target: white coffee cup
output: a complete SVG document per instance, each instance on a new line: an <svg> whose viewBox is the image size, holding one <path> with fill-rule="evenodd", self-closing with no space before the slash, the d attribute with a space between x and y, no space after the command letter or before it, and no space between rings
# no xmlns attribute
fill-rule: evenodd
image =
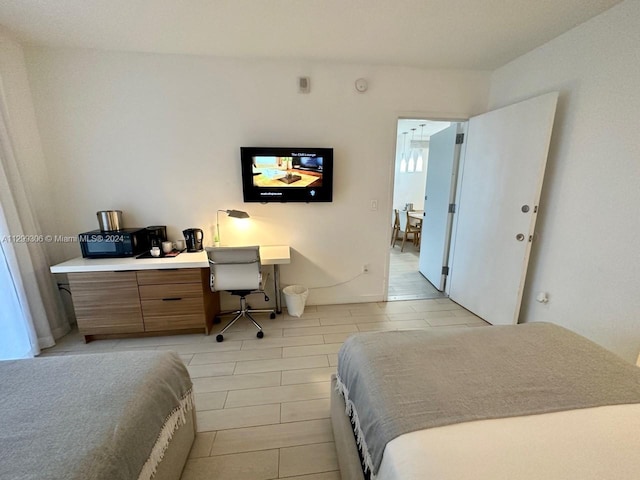
<svg viewBox="0 0 640 480"><path fill-rule="evenodd" d="M185 240L180 239L175 241L175 246L176 250L180 251L180 252L185 249Z"/></svg>
<svg viewBox="0 0 640 480"><path fill-rule="evenodd" d="M162 244L162 251L166 254L170 253L173 249L173 243L169 241L163 241Z"/></svg>
<svg viewBox="0 0 640 480"><path fill-rule="evenodd" d="M158 247L152 247L150 251L151 255L154 257L159 257L161 253L160 248Z"/></svg>

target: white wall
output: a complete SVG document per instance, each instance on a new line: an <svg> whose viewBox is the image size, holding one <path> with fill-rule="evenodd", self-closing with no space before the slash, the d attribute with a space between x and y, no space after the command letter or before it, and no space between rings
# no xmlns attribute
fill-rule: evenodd
<svg viewBox="0 0 640 480"><path fill-rule="evenodd" d="M222 243L290 244L293 249L293 263L281 269L283 284L300 283L310 287L332 285L360 275L363 263L369 264L372 272L338 287L312 290L309 304L374 301L384 299L387 264L397 117L462 118L484 111L488 96L489 74L485 72L447 72L363 65L234 60L205 57L115 53L84 50L33 48L26 50L29 77L54 194L51 200L61 213L54 233L72 235L97 227L95 211L106 209L122 209L127 227L167 223L170 237L177 238L184 227L204 227L207 243L211 243L216 209L233 208L249 211L252 219L247 230L236 229L232 219L221 217ZM335 148L334 202L325 204L243 204L240 179L239 146L327 146ZM57 261L79 255L77 245L55 245ZM297 76L311 76L311 94L297 94ZM368 78L370 87L366 94L356 93L353 82L360 77ZM378 199L379 211L370 211L371 199Z"/></svg>
<svg viewBox="0 0 640 480"><path fill-rule="evenodd" d="M402 210L407 203L413 203L416 210L421 210L424 206L424 198L426 185L428 149L422 149L423 161L423 170L420 172L415 171L411 172L407 171L401 173L401 165L404 135L401 134L397 136L396 145L395 168L395 178L393 202L393 208ZM409 144L410 135L407 135L406 144Z"/></svg>
<svg viewBox="0 0 640 480"><path fill-rule="evenodd" d="M415 164L416 171L409 171L408 161L405 166L406 172L401 172L402 156L404 150L408 154L412 141L412 134L416 141L428 141L430 136L448 127L451 123L424 119L414 119L399 119L397 129L395 167L395 178L393 200L393 208L403 210L407 203L413 203L415 209L421 211L424 207L428 162L429 148L413 149L412 154L415 161L420 151L422 153L423 163L421 172L417 170L417 160Z"/></svg>
<svg viewBox="0 0 640 480"><path fill-rule="evenodd" d="M548 91L559 90L560 96L532 259L521 318L525 321L550 321L567 327L590 338L631 361L635 360L640 350L640 217L640 145L638 129L640 116L640 1L626 1L601 15L495 71L491 83L490 106L494 108ZM549 303L545 305L534 301L538 291L549 291Z"/></svg>

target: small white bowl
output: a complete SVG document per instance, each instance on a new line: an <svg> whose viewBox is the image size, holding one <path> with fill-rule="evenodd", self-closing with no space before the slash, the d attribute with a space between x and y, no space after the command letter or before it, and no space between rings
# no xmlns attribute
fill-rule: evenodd
<svg viewBox="0 0 640 480"><path fill-rule="evenodd" d="M152 248L151 248L150 252L153 257L160 257L161 252L159 247L154 247Z"/></svg>

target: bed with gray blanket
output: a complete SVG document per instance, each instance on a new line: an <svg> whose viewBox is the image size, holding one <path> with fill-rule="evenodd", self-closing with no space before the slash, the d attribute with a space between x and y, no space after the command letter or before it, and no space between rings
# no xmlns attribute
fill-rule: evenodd
<svg viewBox="0 0 640 480"><path fill-rule="evenodd" d="M636 479L640 469L640 369L582 337L558 326L544 323L532 323L522 325L481 328L363 333L349 337L339 352L331 412L340 466L344 478L352 480L368 477L380 480L445 479L491 479L504 478L533 479L597 478Z"/></svg>
<svg viewBox="0 0 640 480"><path fill-rule="evenodd" d="M0 480L120 480L179 479L195 435L192 384L185 366L176 354L169 352L120 352L116 353L52 357L0 362Z"/></svg>

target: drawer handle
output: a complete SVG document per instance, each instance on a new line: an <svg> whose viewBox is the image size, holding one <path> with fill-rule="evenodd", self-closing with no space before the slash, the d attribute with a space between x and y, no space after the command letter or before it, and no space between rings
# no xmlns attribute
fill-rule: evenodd
<svg viewBox="0 0 640 480"><path fill-rule="evenodd" d="M182 300L182 297L171 297L167 298L163 298L162 301L177 301Z"/></svg>

